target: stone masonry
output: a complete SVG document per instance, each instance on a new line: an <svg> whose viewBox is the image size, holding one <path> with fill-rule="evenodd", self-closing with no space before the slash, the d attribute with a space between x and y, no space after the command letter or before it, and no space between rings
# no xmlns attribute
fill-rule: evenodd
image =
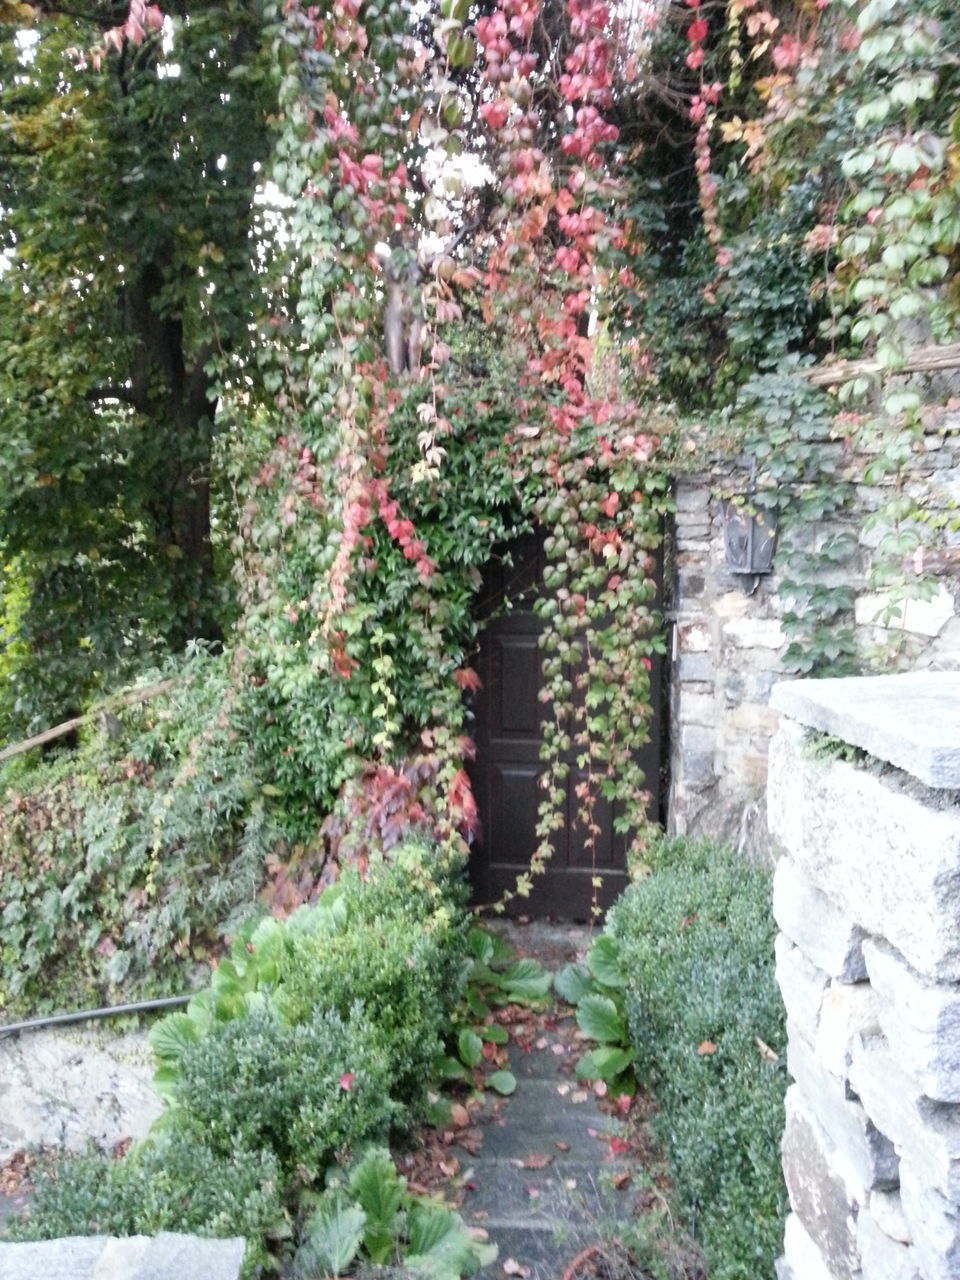
<svg viewBox="0 0 960 1280"><path fill-rule="evenodd" d="M754 583L729 572L724 559L722 518L723 498L747 488L747 460L743 458L679 477L676 487L670 594L670 790L667 803L669 829L676 833L704 834L753 852L769 852L765 797L768 745L780 719L769 703L771 688L786 675L777 556L773 573ZM885 499L884 482L857 488L855 500L839 525L857 537L857 555L841 572L855 590L855 631L865 667L893 662L898 669L960 670L960 616L957 561L917 560L908 567L932 572L933 599L910 601L899 618L883 619L884 597L868 585L876 533L866 519ZM960 412L953 410L930 422L923 446L909 464L909 485L923 488L925 508L933 517L960 501ZM811 529L811 542L821 541L833 528L821 525ZM960 546L960 534L949 537Z"/></svg>
<svg viewBox="0 0 960 1280"><path fill-rule="evenodd" d="M957 1280L960 1275L960 749L960 673L914 673L898 676L780 683L770 704L785 717L769 748L768 811L771 834L783 851L774 877L777 976L788 1018L788 1068L794 1082L788 1091L782 1153L790 1206L777 1280ZM846 751L824 750L825 733L849 743Z"/></svg>

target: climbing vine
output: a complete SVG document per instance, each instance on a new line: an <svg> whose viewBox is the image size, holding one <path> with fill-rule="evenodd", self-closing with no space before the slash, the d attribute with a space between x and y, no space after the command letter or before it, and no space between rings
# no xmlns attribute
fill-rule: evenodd
<svg viewBox="0 0 960 1280"><path fill-rule="evenodd" d="M469 662L481 570L495 549L531 523L544 529L549 562L543 603L547 723L545 788L534 874L546 864L571 767L586 844L595 841L598 797L619 801L620 823L636 833L636 856L642 857L648 793L633 757L647 730L650 653L657 644L656 559L664 486L651 470L658 439L640 423L636 406L596 364L596 320L613 292L611 258L625 238L615 214L621 191L608 174L617 131L602 115L611 98L611 28L606 5L573 0L557 34L566 52L559 77L542 51L547 21L539 5L504 0L467 30L459 9L437 15L433 34L439 65L410 33L405 6L336 4L328 14L289 0L276 15L283 113L273 177L287 197L296 286L285 273L263 330L263 383L272 396L241 434L249 461L236 467L241 518L237 546L244 606L237 671L248 691L251 735L301 841L317 857L364 858L372 846L391 847L413 824L455 843L472 839L477 814L464 764L472 751L463 694L477 684ZM415 368L387 370L381 328L392 304L383 245L418 270L415 308L420 358ZM492 177L482 194L441 200L429 178L479 133ZM456 222L474 230L450 252Z"/></svg>

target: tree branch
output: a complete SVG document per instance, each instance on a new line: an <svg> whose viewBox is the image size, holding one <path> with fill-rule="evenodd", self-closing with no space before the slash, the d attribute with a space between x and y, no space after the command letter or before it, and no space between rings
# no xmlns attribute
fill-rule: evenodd
<svg viewBox="0 0 960 1280"><path fill-rule="evenodd" d="M9 745L0 752L0 762L14 757L46 744L64 736L88 723L98 715L112 708L150 700L170 690L180 683L180 678L174 677L150 686L133 689L106 699L94 710L85 715L73 718L25 740Z"/></svg>

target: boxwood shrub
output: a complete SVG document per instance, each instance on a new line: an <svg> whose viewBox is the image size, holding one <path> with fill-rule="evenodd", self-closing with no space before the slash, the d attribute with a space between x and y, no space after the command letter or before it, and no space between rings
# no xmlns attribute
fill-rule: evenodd
<svg viewBox="0 0 960 1280"><path fill-rule="evenodd" d="M661 843L650 875L627 890L608 916L608 928L618 940L627 983L624 995L638 1078L655 1096L653 1131L669 1156L676 1191L704 1253L711 1280L751 1280L771 1273L781 1244L785 1201L779 1154L786 1084L784 1015L774 974L770 873L727 850L675 839Z"/></svg>
<svg viewBox="0 0 960 1280"><path fill-rule="evenodd" d="M118 1236L153 1235L163 1231L185 1232L210 1237L244 1236L247 1240L242 1276L253 1277L271 1262L265 1240L274 1232L286 1230L280 1192L281 1180L277 1160L270 1151L253 1153L237 1143L228 1155L214 1150L195 1134L167 1130L135 1148L121 1161L94 1149L77 1154L63 1154L36 1174L36 1192L29 1218L7 1224L6 1237L21 1241L101 1234Z"/></svg>

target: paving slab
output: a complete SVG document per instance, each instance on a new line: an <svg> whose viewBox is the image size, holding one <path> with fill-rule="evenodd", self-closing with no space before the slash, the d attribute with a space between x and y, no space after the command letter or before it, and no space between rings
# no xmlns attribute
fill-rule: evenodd
<svg viewBox="0 0 960 1280"><path fill-rule="evenodd" d="M573 1018L556 1018L526 1051L512 1037L509 1045L510 1067L517 1079L516 1093L504 1101L488 1102L476 1121L484 1136L479 1154L464 1159L467 1189L461 1211L468 1225L483 1226L499 1250L498 1259L481 1273L484 1278L500 1280L507 1260L529 1269L528 1280L559 1280L568 1262L603 1233L603 1225L630 1219L633 1200L623 1161L610 1146L610 1139L624 1132L623 1124L603 1110L599 1098L573 1076L578 1051ZM532 955L553 971L584 955L596 935L590 929L534 923L527 926L511 923L503 933L522 955Z"/></svg>
<svg viewBox="0 0 960 1280"><path fill-rule="evenodd" d="M886 676L833 678L779 682L771 691L770 706L802 724L837 737L911 774L930 788L960 789L960 672L913 672Z"/></svg>
<svg viewBox="0 0 960 1280"><path fill-rule="evenodd" d="M93 1269L107 1242L106 1237L68 1237L53 1241L0 1244L0 1280L82 1280L93 1275Z"/></svg>

